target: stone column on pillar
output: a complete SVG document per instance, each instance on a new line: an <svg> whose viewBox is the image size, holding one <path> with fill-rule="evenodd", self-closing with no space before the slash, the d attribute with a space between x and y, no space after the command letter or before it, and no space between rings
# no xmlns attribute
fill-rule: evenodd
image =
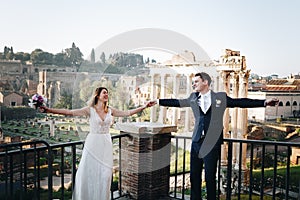
<svg viewBox="0 0 300 200"><path fill-rule="evenodd" d="M173 94L176 99L178 95L178 81L177 77L178 75L176 74L174 75L173 76ZM173 114L171 115L173 115L172 120L172 125L177 125L178 113L178 109L174 107L172 109Z"/></svg>
<svg viewBox="0 0 300 200"><path fill-rule="evenodd" d="M245 108L239 108L238 110L238 114L239 118L237 126L237 138L240 139L245 139L247 134L248 124L247 113L247 109ZM246 70L248 71L240 71L239 76L240 81L239 92L239 98L246 98L248 93L248 80L250 72L250 70ZM242 148L243 148L242 154L241 159L242 157L242 168L243 170L247 169L246 162L246 152L247 144L244 144ZM239 146L237 149L238 153L239 151Z"/></svg>
<svg viewBox="0 0 300 200"><path fill-rule="evenodd" d="M231 138L237 138L237 130L238 112L238 108L232 108L231 125L232 130L231 131ZM232 89L232 97L234 98L238 98L239 84L239 74L235 72L233 72L232 71L231 76L233 82ZM232 157L233 164L236 163L237 155L237 144L234 144L233 147L233 159Z"/></svg>
<svg viewBox="0 0 300 200"><path fill-rule="evenodd" d="M53 137L55 136L55 121L54 120L50 120L49 124L50 128L49 132L50 130L50 136Z"/></svg>
<svg viewBox="0 0 300 200"><path fill-rule="evenodd" d="M117 124L117 128L123 133L128 133L130 136L121 138L121 164L120 168L122 179L122 191L128 193L132 199L140 199L147 200L158 199L162 197L168 197L169 189L170 164L171 142L171 132L176 132L178 127L171 125L165 125L158 123L154 123L144 122L140 123L134 122L136 123L123 123Z"/></svg>
<svg viewBox="0 0 300 200"><path fill-rule="evenodd" d="M230 89L230 82L229 77L230 79L230 72L222 71L221 70L221 74L223 85L223 90L227 93L225 94L229 95ZM227 108L224 113L223 120L223 127L224 125L223 132L223 136L224 138L228 138L230 137L229 132L229 109ZM224 143L222 148L221 155L221 165L227 165L227 152L228 147L227 144Z"/></svg>
<svg viewBox="0 0 300 200"><path fill-rule="evenodd" d="M184 125L185 123L184 130L185 132L189 132L190 128L191 130L190 118L190 114L191 110L189 108L185 108L185 120ZM192 91L191 88L192 90L192 84L191 86L192 80L190 79L192 79L191 75L188 75L187 73L186 77L187 81L186 86L186 96L189 96Z"/></svg>
<svg viewBox="0 0 300 200"><path fill-rule="evenodd" d="M166 74L162 74L161 77L161 82L160 86L161 84L160 91L160 98L165 98L166 96L166 78L167 78ZM166 109L168 108L164 107L160 107L158 122L163 123L164 123L164 121L166 117Z"/></svg>
<svg viewBox="0 0 300 200"><path fill-rule="evenodd" d="M155 84L155 80L156 74L152 74L154 75L151 75L151 82L150 87L151 85L151 91L150 95L152 100L157 99L157 93ZM152 122L156 121L156 106L154 106L150 108L150 122Z"/></svg>

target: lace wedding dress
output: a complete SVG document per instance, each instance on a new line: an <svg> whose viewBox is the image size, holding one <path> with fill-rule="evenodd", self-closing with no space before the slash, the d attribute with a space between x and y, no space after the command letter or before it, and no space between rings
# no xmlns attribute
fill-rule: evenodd
<svg viewBox="0 0 300 200"><path fill-rule="evenodd" d="M106 200L110 199L110 189L112 176L113 158L112 143L111 136L109 133L109 128L112 121L111 110L109 110L104 120L102 120L93 107L90 107L90 132L87 136L79 165L76 174L75 185L72 200Z"/></svg>

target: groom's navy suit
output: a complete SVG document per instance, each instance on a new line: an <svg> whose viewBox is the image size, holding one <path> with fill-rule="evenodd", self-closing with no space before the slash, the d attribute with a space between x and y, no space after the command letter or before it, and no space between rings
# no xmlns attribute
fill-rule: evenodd
<svg viewBox="0 0 300 200"><path fill-rule="evenodd" d="M191 161L190 165L191 171L190 175L191 183L191 200L201 199L201 189L203 162L205 166L205 177L207 192L207 200L216 200L216 178L217 162L220 154L223 137L223 115L226 107L238 107L242 108L255 107L265 107L265 100L257 100L245 98L234 99L229 97L223 92L215 93L211 90L211 105L206 113L203 112L198 103L199 95L198 91L191 94L187 99L159 99L159 105L173 107L191 107L193 111L195 122L192 138L191 157Z"/></svg>

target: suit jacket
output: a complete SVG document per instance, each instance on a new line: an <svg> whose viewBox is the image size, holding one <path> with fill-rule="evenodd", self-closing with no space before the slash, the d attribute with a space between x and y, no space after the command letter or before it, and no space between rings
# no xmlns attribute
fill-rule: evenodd
<svg viewBox="0 0 300 200"><path fill-rule="evenodd" d="M223 116L224 112L227 107L238 107L242 108L259 107L265 107L265 100L261 100L245 98L232 98L227 96L225 92L220 92L216 93L211 90L211 106L205 117L209 118L204 120L206 129L205 132L205 141L204 143L210 147L206 150L211 150L214 145L222 143L223 121ZM195 118L195 123L192 138L192 142L198 142L201 138L202 133L205 127L199 125L202 118L204 114L201 110L198 104L198 100L199 92L192 92L188 98L184 99L159 99L159 103L161 106L178 107L191 107ZM205 151L204 154L206 155L208 152Z"/></svg>

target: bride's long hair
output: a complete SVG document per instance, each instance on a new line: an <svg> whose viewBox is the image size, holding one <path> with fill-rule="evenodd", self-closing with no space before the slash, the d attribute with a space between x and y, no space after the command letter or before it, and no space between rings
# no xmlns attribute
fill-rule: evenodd
<svg viewBox="0 0 300 200"><path fill-rule="evenodd" d="M89 106L94 107L98 102L98 98L102 90L106 90L108 93L108 89L104 87L100 87L96 88L96 89L93 96L92 97L91 102L90 100ZM104 110L107 114L108 110L108 102L105 102L103 105Z"/></svg>

